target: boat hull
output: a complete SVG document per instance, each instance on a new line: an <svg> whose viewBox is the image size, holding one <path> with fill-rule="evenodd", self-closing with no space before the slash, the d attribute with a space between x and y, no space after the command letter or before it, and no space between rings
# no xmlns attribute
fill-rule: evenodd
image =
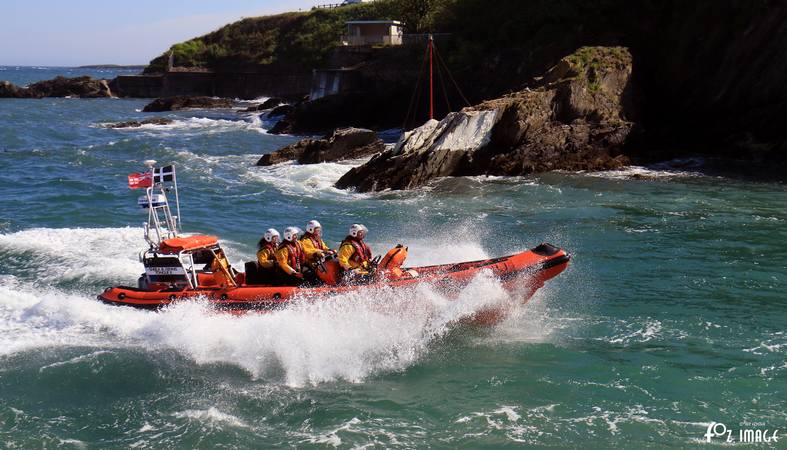
<svg viewBox="0 0 787 450"><path fill-rule="evenodd" d="M405 288L426 283L448 294L459 291L481 272L486 271L499 279L510 292L522 292L523 301L529 299L545 282L561 273L568 265L570 258L566 252L548 244L542 244L534 249L501 258L452 264L410 268L419 273L418 277L395 280L378 280L367 284L309 287L241 285L237 287L209 287L181 290L145 290L132 287L110 287L97 296L99 300L108 304L145 309L159 309L174 303L197 298L206 300L219 309L236 311L251 310L273 310L286 307L294 298L313 299L317 300L351 292L387 288Z"/></svg>

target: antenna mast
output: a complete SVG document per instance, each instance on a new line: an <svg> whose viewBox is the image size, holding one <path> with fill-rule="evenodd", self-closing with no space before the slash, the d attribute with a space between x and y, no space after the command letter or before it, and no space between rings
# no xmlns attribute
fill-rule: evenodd
<svg viewBox="0 0 787 450"><path fill-rule="evenodd" d="M155 249L164 240L177 237L180 233L179 200L177 185L174 173L174 166L170 166L172 171L171 176L176 200L177 216L172 215L166 193L169 189L165 184L165 175L161 169L156 169L156 160L145 160L144 165L148 167L151 184L146 189L146 194L137 199L139 206L148 210L148 220L144 225L144 238Z"/></svg>
<svg viewBox="0 0 787 450"><path fill-rule="evenodd" d="M430 98L429 109L429 119L432 120L434 119L434 97L433 74L433 52L434 48L433 43L433 35L430 33L428 37L429 68L429 94Z"/></svg>

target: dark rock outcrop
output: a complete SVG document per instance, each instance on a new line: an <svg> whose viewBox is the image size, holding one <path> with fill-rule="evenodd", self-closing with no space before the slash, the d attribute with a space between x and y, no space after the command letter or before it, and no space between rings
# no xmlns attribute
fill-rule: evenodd
<svg viewBox="0 0 787 450"><path fill-rule="evenodd" d="M136 128L140 127L144 125L168 125L173 123L174 119L156 117L156 118L145 119L140 121L135 121L137 120L123 122L113 123L108 123L102 124L103 127L108 128L114 129L129 128Z"/></svg>
<svg viewBox="0 0 787 450"><path fill-rule="evenodd" d="M352 126L356 126L378 130L394 126L401 126L403 118L402 112L404 107L400 106L410 98L395 91L380 90L367 93L353 92L327 96L316 100L299 103L285 113L287 114L268 132L272 134L307 134L326 133L333 129Z"/></svg>
<svg viewBox="0 0 787 450"><path fill-rule="evenodd" d="M233 101L229 99L201 96L175 96L159 98L144 107L143 112L156 112L171 111L187 109L231 108L234 104Z"/></svg>
<svg viewBox="0 0 787 450"><path fill-rule="evenodd" d="M386 189L407 189L420 186L437 177L486 174L493 175L518 175L551 170L600 170L620 167L628 161L621 153L638 117L633 99L634 89L631 82L632 60L627 49L620 47L584 47L564 58L543 77L536 86L450 114L440 122L430 121L421 127L405 134L394 149L384 152L341 177L336 186L340 188L355 188L360 191L374 191Z"/></svg>
<svg viewBox="0 0 787 450"><path fill-rule="evenodd" d="M272 109L268 114L269 117L274 117L287 115L295 109L294 105L287 104L283 104Z"/></svg>
<svg viewBox="0 0 787 450"><path fill-rule="evenodd" d="M29 96L24 88L20 88L14 84L7 81L2 81L0 84L0 98L29 98Z"/></svg>
<svg viewBox="0 0 787 450"><path fill-rule="evenodd" d="M243 112L252 112L269 110L278 107L284 103L283 99L274 97L268 99L262 103L250 106L243 110Z"/></svg>
<svg viewBox="0 0 787 450"><path fill-rule="evenodd" d="M59 76L51 80L47 80L34 83L26 87L19 87L8 82L0 82L0 98L34 98L57 97L100 98L112 97L113 95L107 80L100 79L96 80L88 76L76 77L70 78Z"/></svg>
<svg viewBox="0 0 787 450"><path fill-rule="evenodd" d="M301 164L312 164L364 157L381 152L386 148L383 141L379 139L374 131L355 128L336 129L332 134L320 139L304 139L270 154L263 155L256 165L263 166L268 166L288 161L296 160Z"/></svg>

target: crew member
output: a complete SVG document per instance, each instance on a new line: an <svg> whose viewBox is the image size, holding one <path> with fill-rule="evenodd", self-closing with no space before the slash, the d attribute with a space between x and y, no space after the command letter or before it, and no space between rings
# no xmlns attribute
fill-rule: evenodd
<svg viewBox="0 0 787 450"><path fill-rule="evenodd" d="M279 232L272 228L267 230L258 243L258 249L257 256L258 266L261 270L272 271L276 266L276 259L275 254L281 240Z"/></svg>
<svg viewBox="0 0 787 450"><path fill-rule="evenodd" d="M287 227L284 231L284 239L278 248L275 254L279 270L286 285L299 286L304 282L303 270L305 261L305 255L302 247L298 239L300 231L297 227Z"/></svg>
<svg viewBox="0 0 787 450"><path fill-rule="evenodd" d="M308 264L313 265L317 263L322 258L333 252L326 244L322 238L322 228L320 223L316 220L310 220L306 226L306 231L300 239L301 244Z"/></svg>
<svg viewBox="0 0 787 450"><path fill-rule="evenodd" d="M349 228L349 233L340 246L338 254L338 261L346 276L352 277L367 276L370 274L372 255L371 250L364 241L368 230L363 224L354 224Z"/></svg>
<svg viewBox="0 0 787 450"><path fill-rule="evenodd" d="M247 269L246 280L247 284L270 284L275 285L279 284L277 267L277 263L275 255L277 248L281 241L279 232L273 228L269 228L258 242L257 261L257 269L250 273L250 269Z"/></svg>

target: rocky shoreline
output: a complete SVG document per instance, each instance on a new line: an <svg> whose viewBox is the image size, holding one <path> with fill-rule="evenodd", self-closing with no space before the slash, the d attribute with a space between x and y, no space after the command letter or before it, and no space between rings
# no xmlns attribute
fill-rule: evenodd
<svg viewBox="0 0 787 450"><path fill-rule="evenodd" d="M137 128L141 127L145 125L170 125L174 123L174 119L167 118L155 117L156 118L151 118L137 121L137 120L128 121L112 123L106 123L102 124L103 127L113 129L133 128Z"/></svg>
<svg viewBox="0 0 787 450"><path fill-rule="evenodd" d="M174 111L188 109L232 108L236 103L230 99L200 96L175 96L159 98L150 103L143 108L143 112L157 112Z"/></svg>
<svg viewBox="0 0 787 450"><path fill-rule="evenodd" d="M50 80L41 81L31 84L26 87L19 87L7 81L0 81L0 98L29 98L38 99L48 97L96 98L106 98L115 97L111 89L109 80L101 79L97 80L87 76L69 78L60 76Z"/></svg>
<svg viewBox="0 0 787 450"><path fill-rule="evenodd" d="M350 170L337 181L336 188L369 191L411 189L421 186L438 177L473 175L497 175L516 176L551 170L591 171L622 168L630 161L624 153L626 142L639 131L636 121L639 116L636 87L632 78L632 57L628 49L621 47L585 47L563 58L531 87L451 113L440 121L432 120L419 127L404 133L394 148L387 150L372 130L341 128L321 139L305 139L262 157L257 164L264 166L290 161L305 164L373 156L368 162ZM273 128L290 131L304 126L300 119L308 107L299 105ZM306 123L314 123L310 116Z"/></svg>
<svg viewBox="0 0 787 450"><path fill-rule="evenodd" d="M350 128L336 129L333 133L320 139L304 139L271 153L262 156L258 162L257 166L268 166L290 161L295 161L300 164L314 164L360 158L380 153L385 149L385 145L375 132L367 129Z"/></svg>
<svg viewBox="0 0 787 450"><path fill-rule="evenodd" d="M337 145L331 135L349 126L378 131L402 126L423 54L417 46L374 48L363 52L349 51L336 43L318 48L325 58L304 64L291 47L277 44L275 50L295 64L259 63L259 59L234 56L220 64L204 58L170 71L164 54L141 76L124 84L128 91L165 94L202 94L198 97L164 97L147 106L145 111L173 111L186 108L236 108L240 114L263 114L273 134L325 136L296 143L268 157L269 163L289 159L303 162L356 154L373 155L367 163L342 176L336 186L364 191L415 188L441 176L488 175L516 175L553 170L603 170L643 161L654 162L694 155L735 159L776 172L787 164L787 95L784 51L787 47L787 5L755 4L743 7L734 2L576 2L554 11L539 3L509 2L490 9L482 2L458 2L449 7L457 15L441 15L436 28L453 35L444 49L449 65L472 105L461 110L451 101L432 123L404 123L407 133L393 150ZM116 80L60 77L22 87L0 81L0 98L72 97L77 98L124 97L123 83ZM352 84L313 101L305 99L311 70L352 72ZM263 87L279 98L251 106L206 94L258 98ZM343 22L319 15L313 16L317 24L337 31ZM263 30L231 25L239 37ZM167 89L140 89L154 77ZM509 24L504 34L495 29L499 23ZM277 16L256 22L260 26L277 20ZM238 44L226 40L228 50ZM426 117L423 109L412 116Z"/></svg>
<svg viewBox="0 0 787 450"><path fill-rule="evenodd" d="M633 57L626 47L582 47L558 63L523 89L450 113L440 121L433 120L404 133L394 147L388 149L373 129L331 126L350 120L361 123L365 105L348 115L336 114L362 102L372 106L377 99L363 99L357 94L331 96L316 102L300 101L290 104L279 98L272 98L237 110L242 114L262 114L269 118L280 118L270 133L303 133L334 129L321 138L306 138L260 158L257 165L266 166L290 161L307 164L371 157L369 161L348 171L336 183L336 188L370 191L413 189L424 185L439 177L484 175L517 176L554 170L587 171L618 169L629 164L632 154L630 147L642 134L639 88L633 76ZM109 82L88 77L57 78L20 88L7 82L0 84L0 97L37 98L60 96L87 98L113 97ZM242 104L230 99L200 96L175 96L156 99L143 108L144 112L176 111L186 109L237 108ZM135 128L147 125L168 125L173 119L155 117L148 119L102 124L105 128Z"/></svg>

